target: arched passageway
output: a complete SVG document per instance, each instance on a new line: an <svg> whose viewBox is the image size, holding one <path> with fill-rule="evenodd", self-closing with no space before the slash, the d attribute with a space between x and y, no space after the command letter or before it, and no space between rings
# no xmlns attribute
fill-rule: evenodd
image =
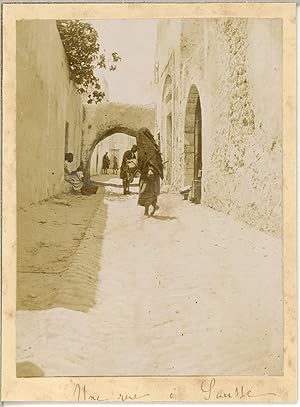
<svg viewBox="0 0 300 407"><path fill-rule="evenodd" d="M118 163L118 167L120 168L124 152L132 147L132 145L136 143L136 139L137 133L135 130L128 128L119 126L110 129L102 133L98 134L92 145L90 149L89 156L86 169L86 175L89 179L93 176L101 174L102 170L102 160L105 153L107 152L110 160L110 167L111 171L113 167L113 160L116 156Z"/></svg>
<svg viewBox="0 0 300 407"><path fill-rule="evenodd" d="M190 89L187 101L185 119L184 153L185 158L184 163L184 180L186 185L192 185L193 189L192 198L195 203L200 203L201 199L201 189L202 167L202 131L200 98L198 90L196 86L192 85Z"/></svg>
<svg viewBox="0 0 300 407"><path fill-rule="evenodd" d="M83 128L81 155L86 177L89 178L90 159L96 145L107 137L115 133L122 133L127 134L130 136L136 137L138 129L146 126L153 134L155 129L155 106L131 105L132 104L110 103L101 103L97 105L84 105Z"/></svg>

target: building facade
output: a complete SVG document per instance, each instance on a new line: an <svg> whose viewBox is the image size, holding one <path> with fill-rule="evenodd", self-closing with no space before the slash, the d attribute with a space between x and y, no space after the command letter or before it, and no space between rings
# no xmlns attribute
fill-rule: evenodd
<svg viewBox="0 0 300 407"><path fill-rule="evenodd" d="M80 96L76 92L73 82L69 78L69 68L65 52L57 29L55 20L23 20L17 22L16 32L17 36L16 47L16 77L17 81L16 100L16 141L17 179L17 200L18 206L22 206L43 200L59 193L65 190L64 171L64 159L66 151L74 154L74 167L79 166L81 157L83 108Z"/></svg>
<svg viewBox="0 0 300 407"><path fill-rule="evenodd" d="M157 99L156 132L165 161L166 182L176 190L187 185L193 185L192 200L236 217L261 230L280 236L282 223L282 26L279 19L170 19L159 21L158 26L155 71L155 79L157 87Z"/></svg>

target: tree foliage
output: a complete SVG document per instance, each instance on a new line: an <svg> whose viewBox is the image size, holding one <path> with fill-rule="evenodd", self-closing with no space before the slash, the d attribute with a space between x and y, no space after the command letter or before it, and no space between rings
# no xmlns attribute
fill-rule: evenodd
<svg viewBox="0 0 300 407"><path fill-rule="evenodd" d="M68 60L70 72L70 78L74 83L79 94L86 94L88 97L87 103L99 103L106 94L102 91L99 78L95 76L95 72L96 68L103 69L108 69L112 71L116 70L117 64L121 59L117 52L113 52L109 58L105 54L100 51L99 39L98 34L94 27L88 23L77 20L57 20L57 26Z"/></svg>

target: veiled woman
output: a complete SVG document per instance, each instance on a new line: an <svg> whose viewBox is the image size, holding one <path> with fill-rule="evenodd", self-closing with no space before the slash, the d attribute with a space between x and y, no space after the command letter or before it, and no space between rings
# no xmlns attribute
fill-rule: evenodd
<svg viewBox="0 0 300 407"><path fill-rule="evenodd" d="M149 217L149 209L152 205L152 210L150 214L152 217L159 208L157 204L158 197L160 193L160 179L163 179L163 165L160 150L151 132L146 128L141 128L138 133L137 141L138 149L138 164L140 172L138 205L143 206L145 209L144 215Z"/></svg>

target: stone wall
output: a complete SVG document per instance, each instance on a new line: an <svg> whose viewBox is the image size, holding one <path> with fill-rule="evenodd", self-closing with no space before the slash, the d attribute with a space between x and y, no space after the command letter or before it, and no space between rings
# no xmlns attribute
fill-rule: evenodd
<svg viewBox="0 0 300 407"><path fill-rule="evenodd" d="M17 129L17 197L18 207L42 200L54 195L64 190L64 170L65 136L66 123L68 123L69 143L68 151L74 154L76 166L80 161L82 128L82 106L80 97L75 92L74 85L69 79L69 71L65 54L54 20L17 21L17 47L16 51L17 65L16 125Z"/></svg>
<svg viewBox="0 0 300 407"><path fill-rule="evenodd" d="M173 131L173 167L172 182L174 187L183 185L185 181L185 133L188 99L192 88L197 88L200 99L202 128L202 203L240 219L261 230L280 236L282 224L282 112L281 53L282 29L280 20L247 19L202 19L196 24L195 20L184 20L180 28L181 44L173 50L175 56L172 81L175 101L172 114L175 125ZM159 86L163 86L164 79L162 66ZM166 137L158 120L157 129L162 131L162 138ZM158 106L159 114L164 109L161 101Z"/></svg>

